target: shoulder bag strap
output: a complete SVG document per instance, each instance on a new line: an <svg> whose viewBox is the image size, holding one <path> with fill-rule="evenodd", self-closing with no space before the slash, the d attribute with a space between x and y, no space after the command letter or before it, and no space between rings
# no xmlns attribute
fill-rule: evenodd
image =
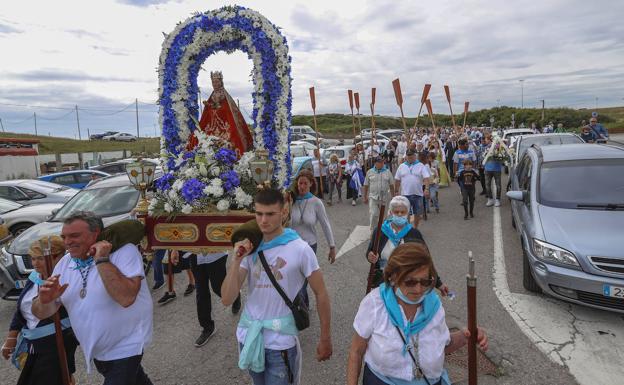
<svg viewBox="0 0 624 385"><path fill-rule="evenodd" d="M264 255L263 251L258 251L258 255L262 265L266 273L274 287L283 299L287 306L291 309L293 308L293 304L275 278L268 264Z"/></svg>

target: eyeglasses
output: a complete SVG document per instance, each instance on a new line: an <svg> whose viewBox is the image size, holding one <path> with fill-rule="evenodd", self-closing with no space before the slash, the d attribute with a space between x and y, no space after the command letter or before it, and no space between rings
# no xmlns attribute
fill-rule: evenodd
<svg viewBox="0 0 624 385"><path fill-rule="evenodd" d="M427 288L428 287L432 286L434 282L434 278L426 278L416 279L410 278L403 281L403 285L407 287L414 287L419 284L423 287Z"/></svg>

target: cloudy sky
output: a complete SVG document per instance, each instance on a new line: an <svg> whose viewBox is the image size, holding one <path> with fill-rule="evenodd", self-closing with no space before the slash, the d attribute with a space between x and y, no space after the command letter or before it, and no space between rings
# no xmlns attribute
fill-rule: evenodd
<svg viewBox="0 0 624 385"><path fill-rule="evenodd" d="M377 88L376 114L399 115L391 84L393 78L400 77L404 96L404 111L408 117L417 113L423 85L430 82L433 86L430 94L435 112L449 112L442 85L450 84L454 111L461 112L464 100L470 100L472 110L499 105L520 106L523 78L525 107L537 107L543 98L548 106L587 108L624 105L624 2L620 0L591 2L584 0L507 1L481 0L444 1L440 0L402 1L381 0L249 1L239 0L237 4L256 9L281 28L289 43L292 60L294 114L311 114L308 87L316 86L317 113L349 113L346 89L361 92L363 106L368 106L372 86ZM226 1L109 0L87 1L23 1L0 2L0 118L6 131L34 133L36 112L38 133L72 137L78 136L75 108L78 104L82 134L115 130L136 133L135 99L138 99L140 136L154 136L157 132L157 66L164 35L193 13L235 3ZM227 91L240 102L244 115L251 112L251 62L241 53L223 54L208 57L198 80L206 98L210 91L209 70L223 70Z"/></svg>

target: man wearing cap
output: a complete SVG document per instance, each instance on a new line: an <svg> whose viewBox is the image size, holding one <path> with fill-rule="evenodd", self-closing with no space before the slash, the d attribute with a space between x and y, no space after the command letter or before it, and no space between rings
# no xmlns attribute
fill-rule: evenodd
<svg viewBox="0 0 624 385"><path fill-rule="evenodd" d="M597 116L591 116L589 126L595 135L597 140L605 142L604 141L608 140L609 136L607 129L601 124L597 122Z"/></svg>
<svg viewBox="0 0 624 385"><path fill-rule="evenodd" d="M404 196L410 201L410 211L413 216L413 227L417 228L423 208L423 196L429 198L429 183L430 173L427 167L417 159L417 153L412 149L408 149L406 155L406 161L399 166L395 175L395 192Z"/></svg>
<svg viewBox="0 0 624 385"><path fill-rule="evenodd" d="M370 228L371 232L375 229L379 218L379 212L381 205L386 205L389 198L393 197L395 193L394 186L394 179L391 171L385 166L383 158L379 156L374 159L374 167L368 170L365 179L363 187L363 195L364 203L369 203L369 208Z"/></svg>

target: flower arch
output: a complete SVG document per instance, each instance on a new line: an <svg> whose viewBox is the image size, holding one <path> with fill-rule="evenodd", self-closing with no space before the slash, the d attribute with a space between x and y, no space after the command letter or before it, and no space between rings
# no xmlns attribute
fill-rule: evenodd
<svg viewBox="0 0 624 385"><path fill-rule="evenodd" d="M197 14L178 24L172 33L166 36L159 60L159 120L162 131L161 151L166 171L177 170L175 159L184 149L189 136L196 128L199 116L197 80L199 69L208 56L220 51L230 53L241 49L253 63L252 79L254 86L253 98L252 131L256 150L267 149L270 158L275 164L274 178L280 187L289 183L291 169L289 145L289 131L292 101L290 66L291 59L288 53L287 41L276 26L258 12L238 6L228 6L219 9Z"/></svg>

